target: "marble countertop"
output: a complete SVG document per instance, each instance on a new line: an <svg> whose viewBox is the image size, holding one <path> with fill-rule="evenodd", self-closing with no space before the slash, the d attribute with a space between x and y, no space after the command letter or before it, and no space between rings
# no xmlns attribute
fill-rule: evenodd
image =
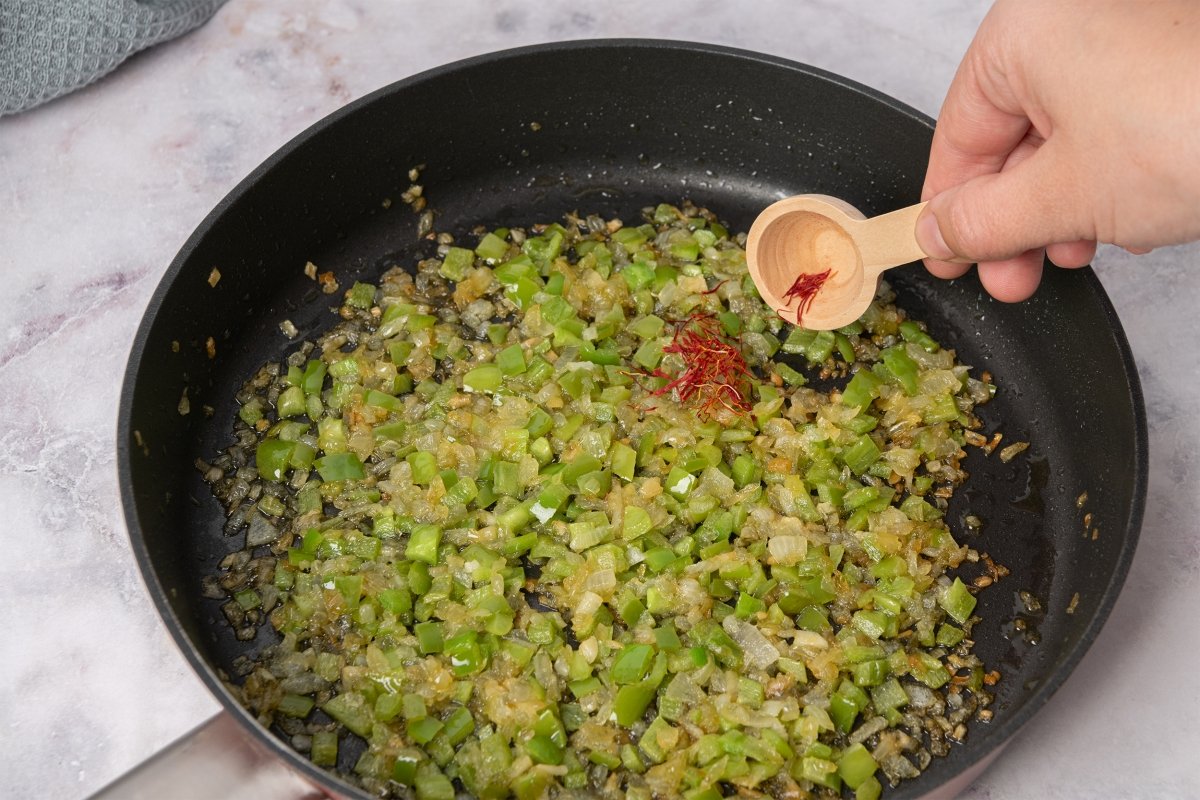
<svg viewBox="0 0 1200 800"><path fill-rule="evenodd" d="M119 385L132 336L149 297L180 245L214 204L260 161L304 128L345 103L394 80L458 58L518 45L563 39L620 36L658 37L717 42L780 55L847 75L933 115L987 4L978 0L863 1L781 0L741 3L700 0L629 4L466 0L455 7L365 0L232 0L207 25L186 37L139 55L99 84L0 124L0 414L0 506L10 509L0 562L0 604L11 622L0 651L0 796L84 798L216 712L217 704L190 670L155 613L130 551L118 497L114 444ZM1094 263L1125 325L1145 388L1151 444L1149 499L1141 544L1124 592L1101 636L1065 686L966 794L971 798L1200 797L1194 758L1200 746L1200 703L1192 666L1200 657L1194 612L1200 605L1200 537L1194 516L1200 497L1200 351L1176 335L1200 310L1200 246L1189 245L1137 258L1106 247Z"/></svg>

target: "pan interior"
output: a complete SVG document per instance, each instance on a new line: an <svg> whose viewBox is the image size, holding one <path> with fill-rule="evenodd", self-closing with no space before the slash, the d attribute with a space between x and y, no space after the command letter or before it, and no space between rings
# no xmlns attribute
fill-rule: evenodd
<svg viewBox="0 0 1200 800"><path fill-rule="evenodd" d="M436 226L473 245L470 228L555 221L570 211L635 219L642 207L688 199L713 210L734 230L745 231L761 208L789 193L827 193L841 197L871 215L917 201L931 137L930 122L907 108L839 78L780 60L715 47L643 41L600 42L523 49L464 62L386 88L314 126L256 171L219 206L184 247L155 296L134 347L122 402L121 469L130 534L161 610L202 677L232 707L215 673L269 641L236 642L214 601L202 600L199 580L242 541L222 534L222 510L191 464L228 446L238 387L266 360L282 358L306 336L333 324L335 298L321 294L303 272L307 261L334 272L343 287L431 253L433 245L416 237L416 216L399 199L417 166ZM889 274L901 305L978 371L988 370L1000 389L995 401L980 408L985 433L1032 446L1007 464L971 448L966 464L973 477L952 503L948 519L958 540L990 555L1013 573L980 595L977 651L989 667L1002 671L991 725L975 724L966 743L889 796L912 797L960 772L998 746L1048 697L1089 645L1116 595L1132 554L1145 487L1145 433L1135 372L1112 310L1092 272L1050 270L1035 300L1010 307L988 299L972 276L944 283L913 266ZM1028 610L1017 597L1022 589L1039 599L1041 610ZM971 535L962 520L970 513L983 519L982 529ZM285 318L301 331L294 341L279 333ZM186 387L192 412L181 417L178 402ZM1084 513L1102 533L1095 539L1084 526ZM205 353L212 336L217 358Z"/></svg>

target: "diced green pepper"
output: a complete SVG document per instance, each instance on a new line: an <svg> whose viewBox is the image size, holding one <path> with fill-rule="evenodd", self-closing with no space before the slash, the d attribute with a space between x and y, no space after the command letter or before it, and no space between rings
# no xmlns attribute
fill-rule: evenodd
<svg viewBox="0 0 1200 800"><path fill-rule="evenodd" d="M439 720L432 717L425 717L409 721L406 729L408 738L412 741L423 745L429 743L441 730L444 724Z"/></svg>
<svg viewBox="0 0 1200 800"><path fill-rule="evenodd" d="M977 601L960 578L956 577L951 585L943 589L938 596L938 603L951 617L961 624L967 622L976 605Z"/></svg>
<svg viewBox="0 0 1200 800"><path fill-rule="evenodd" d="M899 324L899 331L903 339L907 342L911 342L917 345L929 353L936 353L940 348L937 342L930 337L927 333L923 331L918 323L912 320L905 320Z"/></svg>
<svg viewBox="0 0 1200 800"><path fill-rule="evenodd" d="M488 263L495 263L501 260L507 252L508 246L505 241L493 233L487 233L481 239L475 250L475 254Z"/></svg>
<svg viewBox="0 0 1200 800"><path fill-rule="evenodd" d="M631 541L640 537L649 532L653 526L651 518L646 510L637 506L626 506L622 526L622 535L624 539Z"/></svg>
<svg viewBox="0 0 1200 800"><path fill-rule="evenodd" d="M654 650L650 645L634 644L622 649L614 662L611 672L612 680L619 684L631 684L641 680L646 674L649 669L654 658Z"/></svg>
<svg viewBox="0 0 1200 800"><path fill-rule="evenodd" d="M439 269L439 273L446 278L457 282L463 280L474 263L474 253L467 249L459 247L450 247L447 252Z"/></svg>
<svg viewBox="0 0 1200 800"><path fill-rule="evenodd" d="M338 742L336 731L322 731L313 732L309 758L318 766L333 766L337 764Z"/></svg>
<svg viewBox="0 0 1200 800"><path fill-rule="evenodd" d="M455 789L450 780L432 762L424 761L419 764L416 774L415 785L417 800L455 800Z"/></svg>
<svg viewBox="0 0 1200 800"><path fill-rule="evenodd" d="M429 485L437 474L437 466L435 456L431 453L424 451L417 451L407 455L406 460L411 469L413 482L419 485Z"/></svg>
<svg viewBox="0 0 1200 800"><path fill-rule="evenodd" d="M486 392L494 392L500 388L502 384L503 374L500 367L490 364L477 367L467 372L463 377L463 387L466 391L479 393Z"/></svg>
<svg viewBox="0 0 1200 800"><path fill-rule="evenodd" d="M411 560L423 562L430 565L438 563L438 548L441 539L442 529L436 525L424 524L414 527L410 535L410 539L405 551L405 557Z"/></svg>
<svg viewBox="0 0 1200 800"><path fill-rule="evenodd" d="M419 651L423 654L441 653L443 649L443 637L441 623L429 621L417 624L414 628L414 632L418 640Z"/></svg>
<svg viewBox="0 0 1200 800"><path fill-rule="evenodd" d="M286 694L280 700L276 710L285 715L301 719L307 716L315 705L313 700L309 697L295 694Z"/></svg>
<svg viewBox="0 0 1200 800"><path fill-rule="evenodd" d="M907 395L914 396L919 393L919 370L917 364L908 354L903 346L894 346L881 351L882 364L903 388Z"/></svg>
<svg viewBox="0 0 1200 800"><path fill-rule="evenodd" d="M872 777L878 768L878 764L862 743L856 743L844 750L838 761L838 773L849 788L856 789L868 779Z"/></svg>
<svg viewBox="0 0 1200 800"><path fill-rule="evenodd" d="M458 634L445 641L443 651L449 659L452 672L458 677L463 677L482 670L487 665L487 658L480 647L477 633L471 629Z"/></svg>
<svg viewBox="0 0 1200 800"><path fill-rule="evenodd" d="M523 346L516 344L502 350L496 355L495 362L503 376L510 377L524 373L527 368Z"/></svg>
<svg viewBox="0 0 1200 800"><path fill-rule="evenodd" d="M370 733L373 716L362 695L354 692L346 692L334 696L321 707L323 711L353 732L364 737Z"/></svg>
<svg viewBox="0 0 1200 800"><path fill-rule="evenodd" d="M547 736L535 735L524 743L525 750L536 763L555 765L563 764L564 752L563 748L557 745Z"/></svg>
<svg viewBox="0 0 1200 800"><path fill-rule="evenodd" d="M301 416L306 413L306 404L304 392L300 385L289 387L280 394L277 401L277 411L280 418L287 418Z"/></svg>
<svg viewBox="0 0 1200 800"><path fill-rule="evenodd" d="M881 457L882 453L870 436L864 434L857 437L850 446L846 448L842 455L843 462L857 475L862 475Z"/></svg>
<svg viewBox="0 0 1200 800"><path fill-rule="evenodd" d="M636 451L627 445L619 442L614 444L610 454L610 462L613 473L627 482L633 480L636 468Z"/></svg>
<svg viewBox="0 0 1200 800"><path fill-rule="evenodd" d="M345 303L350 306L361 309L369 309L374 303L376 288L374 285L360 282L355 282L350 289L346 292Z"/></svg>
<svg viewBox="0 0 1200 800"><path fill-rule="evenodd" d="M353 480L362 480L365 476L364 465L356 454L347 452L327 454L313 463L324 481Z"/></svg>
<svg viewBox="0 0 1200 800"><path fill-rule="evenodd" d="M840 400L843 405L862 409L869 405L873 399L879 395L879 391L882 381L875 373L868 369L859 369L850 380L843 391Z"/></svg>
<svg viewBox="0 0 1200 800"><path fill-rule="evenodd" d="M265 439L257 445L255 456L257 471L262 479L279 482L284 480L295 445L295 442L288 442L278 439Z"/></svg>

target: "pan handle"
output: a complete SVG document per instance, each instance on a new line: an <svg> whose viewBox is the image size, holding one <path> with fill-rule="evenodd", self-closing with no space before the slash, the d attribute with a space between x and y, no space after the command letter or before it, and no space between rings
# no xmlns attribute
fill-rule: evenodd
<svg viewBox="0 0 1200 800"><path fill-rule="evenodd" d="M174 800L208 800L215 798L238 800L324 800L331 796L288 768L285 763L252 738L228 713L222 711L93 795L91 800L159 800L170 797Z"/></svg>

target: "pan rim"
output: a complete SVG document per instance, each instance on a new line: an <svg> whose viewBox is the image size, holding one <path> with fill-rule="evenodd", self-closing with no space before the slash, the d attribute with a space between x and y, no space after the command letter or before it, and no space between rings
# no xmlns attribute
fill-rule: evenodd
<svg viewBox="0 0 1200 800"><path fill-rule="evenodd" d="M122 381L117 424L117 470L121 502L131 548L144 582L159 615L180 651L214 698L252 734L309 779L349 796L368 798L368 794L331 772L317 767L260 724L234 697L184 628L155 569L137 513L137 501L132 488L133 428L133 400L148 340L168 294L196 250L233 205L271 171L314 138L354 114L390 96L420 84L479 67L494 67L514 59L584 50L625 51L678 51L754 62L815 78L872 100L932 130L936 120L893 97L841 75L788 58L717 44L653 38L606 38L557 41L487 52L435 67L385 85L315 121L266 158L223 196L180 247L151 295L132 341ZM1046 680L1031 693L1016 712L1005 717L1001 723L974 731L987 747L948 778L952 780L998 751L1040 710L1071 675L1104 627L1126 580L1134 556L1144 516L1149 470L1149 444L1144 400L1140 380L1130 345L1111 301L1093 270L1087 267L1080 276L1097 299L1102 316L1109 325L1128 387L1133 416L1133 466L1132 499L1128 517L1122 524L1124 536L1111 576L1101 595L1096 610L1074 646L1064 653ZM911 782L889 793L893 798L912 795Z"/></svg>

